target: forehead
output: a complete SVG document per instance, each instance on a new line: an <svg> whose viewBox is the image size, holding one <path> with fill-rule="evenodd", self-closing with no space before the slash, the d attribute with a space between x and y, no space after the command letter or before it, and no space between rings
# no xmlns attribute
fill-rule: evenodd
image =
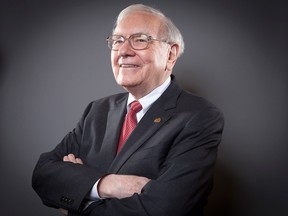
<svg viewBox="0 0 288 216"><path fill-rule="evenodd" d="M133 34L139 33L143 33L148 34L152 36L156 36L159 34L161 25L161 19L157 16L153 14L145 12L136 12L128 14L127 15L123 17L116 27L113 33L125 36L129 36Z"/></svg>

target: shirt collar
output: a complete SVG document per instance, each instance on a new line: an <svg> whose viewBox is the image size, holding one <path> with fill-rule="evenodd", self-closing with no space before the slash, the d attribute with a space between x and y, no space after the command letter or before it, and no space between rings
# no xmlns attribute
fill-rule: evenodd
<svg viewBox="0 0 288 216"><path fill-rule="evenodd" d="M163 93L168 87L170 85L171 81L171 77L169 76L164 83L159 86L152 91L150 93L143 97L138 100L142 106L143 109L141 111L142 113L143 111L144 115L149 108ZM130 92L128 97L127 104L127 110L129 110L129 104L135 100L135 99Z"/></svg>

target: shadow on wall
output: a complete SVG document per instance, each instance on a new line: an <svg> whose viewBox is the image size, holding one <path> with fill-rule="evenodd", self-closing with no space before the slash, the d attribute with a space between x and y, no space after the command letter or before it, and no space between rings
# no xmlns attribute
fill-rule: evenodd
<svg viewBox="0 0 288 216"><path fill-rule="evenodd" d="M191 84L190 78L188 78L182 75L177 75L176 73L176 77L178 82L183 89L196 95L201 95L201 91L196 87L195 86L194 84ZM188 80L190 81L187 81Z"/></svg>
<svg viewBox="0 0 288 216"><path fill-rule="evenodd" d="M214 178L214 184L212 192L209 197L208 200L208 204L205 209L205 216L228 216L232 215L233 203L234 205L233 199L235 191L235 178L225 165L220 162L222 161L217 161L215 173Z"/></svg>
<svg viewBox="0 0 288 216"><path fill-rule="evenodd" d="M3 81L4 77L4 60L3 57L4 59L3 55L4 57L2 49L0 47L0 86Z"/></svg>
<svg viewBox="0 0 288 216"><path fill-rule="evenodd" d="M0 49L0 85L2 83L4 70L3 65L3 56L1 48Z"/></svg>

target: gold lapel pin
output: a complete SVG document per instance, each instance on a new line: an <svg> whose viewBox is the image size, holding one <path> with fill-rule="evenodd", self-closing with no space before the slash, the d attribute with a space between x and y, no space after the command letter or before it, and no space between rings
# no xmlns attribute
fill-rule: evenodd
<svg viewBox="0 0 288 216"><path fill-rule="evenodd" d="M154 121L154 123L158 123L161 122L161 118L155 118Z"/></svg>

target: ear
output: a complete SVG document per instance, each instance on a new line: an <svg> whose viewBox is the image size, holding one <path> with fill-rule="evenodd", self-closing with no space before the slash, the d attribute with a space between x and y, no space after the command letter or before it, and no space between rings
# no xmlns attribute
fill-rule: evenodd
<svg viewBox="0 0 288 216"><path fill-rule="evenodd" d="M168 55L167 63L166 68L166 70L171 71L172 71L173 68L175 64L178 57L179 50L179 46L176 44L172 44L170 47Z"/></svg>

